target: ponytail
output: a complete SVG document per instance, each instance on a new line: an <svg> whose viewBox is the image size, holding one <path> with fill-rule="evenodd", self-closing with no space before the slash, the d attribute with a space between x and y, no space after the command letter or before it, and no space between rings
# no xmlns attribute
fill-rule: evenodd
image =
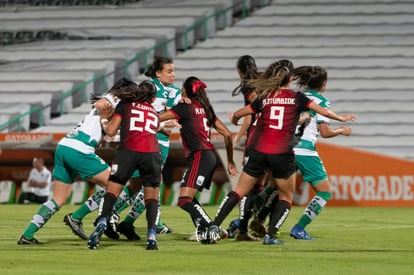
<svg viewBox="0 0 414 275"><path fill-rule="evenodd" d="M190 76L190 77L186 79L183 85L183 87L185 90L188 98L197 100L204 109L207 119L207 123L209 127L215 126L216 115L207 96L205 89L207 86L196 77L194 76Z"/></svg>

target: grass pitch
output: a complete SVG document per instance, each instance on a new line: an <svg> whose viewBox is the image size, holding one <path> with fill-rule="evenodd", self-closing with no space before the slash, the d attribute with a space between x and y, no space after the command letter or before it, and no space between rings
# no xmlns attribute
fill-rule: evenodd
<svg viewBox="0 0 414 275"><path fill-rule="evenodd" d="M85 242L74 235L63 222L64 215L75 210L78 206L65 205L35 236L42 244L38 246L17 246L17 240L39 207L38 205L0 205L0 274L302 274L414 274L414 208L387 208L327 207L315 221L307 228L310 235L316 237L317 241L305 241L295 240L289 237L289 231L303 211L303 207L293 207L287 222L282 227L280 239L289 243L282 246L265 246L260 242L237 242L231 239L223 240L214 245L203 245L185 239L193 233L193 225L187 213L175 206L162 206L162 220L175 230L173 234L158 236L159 251L145 251L146 222L144 214L135 224L137 233L142 237L142 241L128 242L123 236L117 241L103 237L100 247L96 250L89 250ZM93 229L92 223L97 214L93 213L84 219L84 230L88 235ZM226 228L231 220L238 216L237 207L222 225ZM218 206L205 207L211 216L215 215Z"/></svg>

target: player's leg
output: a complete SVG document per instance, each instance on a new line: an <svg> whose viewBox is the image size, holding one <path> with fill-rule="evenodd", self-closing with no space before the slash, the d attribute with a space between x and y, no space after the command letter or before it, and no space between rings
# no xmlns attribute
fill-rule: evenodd
<svg viewBox="0 0 414 275"><path fill-rule="evenodd" d="M273 205L274 207L271 212L270 221L268 231L263 240L263 244L285 244L276 238L276 234L279 230L286 220L290 212L294 189L295 174L292 174L288 179L282 178L277 179L279 190L279 201Z"/></svg>
<svg viewBox="0 0 414 275"><path fill-rule="evenodd" d="M295 156L292 154L284 154L282 155L277 154L273 155L268 155L269 168L277 184L279 192L279 201L272 210L271 213L270 223L268 228L268 232L263 239L263 244L267 245L284 244L284 243L276 238L276 234L284 223L289 215L295 187L296 173Z"/></svg>
<svg viewBox="0 0 414 275"><path fill-rule="evenodd" d="M115 155L111 170L111 174L108 181L107 191L102 199L98 216L94 223L96 227L88 239L88 248L95 249L99 246L102 235L107 228L109 219L112 213L113 207L124 186L125 186L128 180L136 169L136 164L139 160L139 156L136 152L128 150L119 150Z"/></svg>
<svg viewBox="0 0 414 275"><path fill-rule="evenodd" d="M133 223L134 224L135 220L139 218L146 208L145 206L145 202L143 190L142 190L138 192L138 193L131 204L131 207L123 221L120 223L117 229L118 232L124 235L129 239L127 240L134 241L139 240L141 239L139 235L135 232Z"/></svg>
<svg viewBox="0 0 414 275"><path fill-rule="evenodd" d="M248 232L248 224L249 220L252 215L253 206L254 198L257 194L255 190L251 190L248 194L241 199L239 207L240 214L239 216L240 220L239 229L237 233L236 232L235 240L238 241L259 241L260 239L255 237Z"/></svg>
<svg viewBox="0 0 414 275"><path fill-rule="evenodd" d="M158 250L157 237L157 229L158 210L159 206L158 203L160 187L162 163L163 161L161 154L157 153L147 154L142 155L142 161L138 167L139 171L142 176L142 184L144 187L144 197L146 209L147 229L147 235L146 250Z"/></svg>
<svg viewBox="0 0 414 275"><path fill-rule="evenodd" d="M319 156L303 156L299 155L295 157L297 165L302 173L305 182L309 182L316 193L315 195L308 204L303 214L296 225L292 229L290 233L291 236L296 239L307 240L315 240L315 238L309 236L305 229L305 227L317 217L331 197L330 185L326 171Z"/></svg>
<svg viewBox="0 0 414 275"><path fill-rule="evenodd" d="M66 158L67 162L71 162L71 166L76 168L76 172L80 175L82 179L86 179L87 181L100 186L95 193L90 196L75 212L65 215L63 222L69 226L74 234L85 240L88 238L82 228L82 219L88 214L99 208L99 203L106 191L106 187L110 172L109 165L104 162L100 157L94 154L85 154L79 153L70 159ZM57 167L55 165L54 174Z"/></svg>
<svg viewBox="0 0 414 275"><path fill-rule="evenodd" d="M54 194L53 198L42 204L23 233L18 241L18 245L27 244L39 244L39 242L34 238L34 234L42 227L46 224L49 219L61 208L69 197L71 193L73 185L64 183L60 181L54 180Z"/></svg>
<svg viewBox="0 0 414 275"><path fill-rule="evenodd" d="M157 225L158 207L158 203L159 187L144 187L144 192L145 202L147 213L146 211L147 227L147 243L146 250L157 250L158 248L156 236L157 234Z"/></svg>

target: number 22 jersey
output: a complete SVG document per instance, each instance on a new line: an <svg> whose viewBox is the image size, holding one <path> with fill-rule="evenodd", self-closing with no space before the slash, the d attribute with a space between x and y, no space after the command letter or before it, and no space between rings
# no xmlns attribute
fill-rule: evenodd
<svg viewBox="0 0 414 275"><path fill-rule="evenodd" d="M160 152L160 148L156 136L159 125L159 120L158 115L152 105L148 103L128 103L120 102L115 110L114 116L118 116L122 118L120 129L120 140L119 149L123 149L141 152Z"/></svg>

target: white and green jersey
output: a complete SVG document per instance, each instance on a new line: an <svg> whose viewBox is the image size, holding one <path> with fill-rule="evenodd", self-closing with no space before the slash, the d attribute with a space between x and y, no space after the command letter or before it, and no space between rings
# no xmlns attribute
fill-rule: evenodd
<svg viewBox="0 0 414 275"><path fill-rule="evenodd" d="M310 123L306 127L299 143L294 149L295 155L303 155L318 156L318 154L315 147L317 139L319 135L319 123L325 123L329 124L330 119L317 113L313 111L310 111L311 119ZM325 108L330 108L330 103L328 99L327 99L317 92L312 90L305 91L305 95L309 98L315 103Z"/></svg>
<svg viewBox="0 0 414 275"><path fill-rule="evenodd" d="M95 153L95 149L103 138L103 132L100 121L100 111L94 107L85 117L82 122L81 122L58 143L61 145L72 148L78 151L86 154L90 154ZM119 99L110 94L103 96L115 107L120 101Z"/></svg>
<svg viewBox="0 0 414 275"><path fill-rule="evenodd" d="M157 78L153 78L152 81L157 88L156 98L152 105L157 113L163 112L174 106L178 104L181 99L181 90L173 85L164 86ZM164 146L169 147L169 137L163 134L159 133L156 135L160 145Z"/></svg>

